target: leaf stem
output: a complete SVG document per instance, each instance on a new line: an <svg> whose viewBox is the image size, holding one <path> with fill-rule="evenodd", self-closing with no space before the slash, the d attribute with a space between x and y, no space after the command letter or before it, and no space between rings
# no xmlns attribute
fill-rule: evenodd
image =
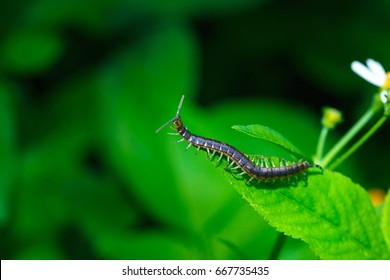
<svg viewBox="0 0 390 280"><path fill-rule="evenodd" d="M387 119L388 117L384 114L374 125L371 129L367 132L351 147L328 168L331 170L335 168L351 155L354 152L366 141L370 138L375 131L380 128Z"/></svg>
<svg viewBox="0 0 390 280"><path fill-rule="evenodd" d="M334 158L340 151L341 149L345 147L354 136L363 128L374 115L377 111L377 107L375 106L371 106L367 111L358 121L339 141L324 157L320 162L319 164L324 168L328 167L327 166Z"/></svg>

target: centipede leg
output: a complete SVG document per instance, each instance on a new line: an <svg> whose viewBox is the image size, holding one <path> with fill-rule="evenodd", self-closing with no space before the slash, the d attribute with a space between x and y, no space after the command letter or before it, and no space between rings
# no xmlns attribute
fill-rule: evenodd
<svg viewBox="0 0 390 280"><path fill-rule="evenodd" d="M215 150L210 154L208 156L209 159L213 157L215 155L216 151Z"/></svg>
<svg viewBox="0 0 390 280"><path fill-rule="evenodd" d="M305 185L309 184L308 183L308 178L306 173L302 173L303 177L304 177Z"/></svg>
<svg viewBox="0 0 390 280"><path fill-rule="evenodd" d="M249 186L251 181L255 178L254 177L250 177L249 180L245 180L246 185L248 185Z"/></svg>
<svg viewBox="0 0 390 280"><path fill-rule="evenodd" d="M262 158L260 159L261 161L261 167L264 167L269 168L268 164L266 159Z"/></svg>
<svg viewBox="0 0 390 280"><path fill-rule="evenodd" d="M293 179L292 184L296 186L298 182L298 177L296 176L291 177L292 181Z"/></svg>
<svg viewBox="0 0 390 280"><path fill-rule="evenodd" d="M262 181L265 185L269 186L272 186L274 182L273 180L264 180Z"/></svg>
<svg viewBox="0 0 390 280"><path fill-rule="evenodd" d="M221 153L219 158L218 159L217 163L219 163L221 160L223 156L223 153Z"/></svg>
<svg viewBox="0 0 390 280"><path fill-rule="evenodd" d="M225 170L229 171L230 173L231 169L231 164L225 166Z"/></svg>
<svg viewBox="0 0 390 280"><path fill-rule="evenodd" d="M241 168L242 167L238 165L232 168L229 169L232 170L233 170Z"/></svg>
<svg viewBox="0 0 390 280"><path fill-rule="evenodd" d="M189 143L187 147L186 147L184 151L188 150L192 145L192 143Z"/></svg>
<svg viewBox="0 0 390 280"><path fill-rule="evenodd" d="M234 164L235 163L232 159L231 163L226 167L230 170L233 168L231 168Z"/></svg>
<svg viewBox="0 0 390 280"><path fill-rule="evenodd" d="M264 167L264 159L262 158L258 159L260 160L260 166L263 167Z"/></svg>

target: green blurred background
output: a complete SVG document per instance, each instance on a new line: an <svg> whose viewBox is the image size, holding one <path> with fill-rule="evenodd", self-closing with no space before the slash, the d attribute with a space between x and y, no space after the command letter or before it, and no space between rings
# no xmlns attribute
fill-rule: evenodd
<svg viewBox="0 0 390 280"><path fill-rule="evenodd" d="M390 1L335 1L210 0L166 1L153 0L135 1L127 0L37 1L1 1L0 8L0 246L2 259L316 259L304 242L287 237L280 251L274 252L280 236L233 189L203 153L195 156L193 148L183 154L184 144L172 144L178 138L155 132L158 127L173 117L181 95L186 95L182 110L183 120L193 132L230 143L245 152L289 157L275 147L233 131L230 127L235 124L262 124L279 131L305 152L309 159L313 155L320 130L321 108L327 104L344 111L345 122L328 139L327 148L369 107L375 88L350 71L350 62L370 57L390 68ZM366 188L388 188L390 180L387 176L389 125L385 127L341 167L341 171Z"/></svg>

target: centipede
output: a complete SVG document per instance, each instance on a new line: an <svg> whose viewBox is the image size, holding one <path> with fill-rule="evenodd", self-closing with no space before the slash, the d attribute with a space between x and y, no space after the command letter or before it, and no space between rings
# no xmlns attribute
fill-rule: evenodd
<svg viewBox="0 0 390 280"><path fill-rule="evenodd" d="M246 181L248 183L253 180L258 182L263 181L267 182L292 178L296 178L302 173L307 181L306 172L309 168L318 168L322 170L321 166L316 164L312 164L307 161L302 159L297 162L293 162L291 163L281 158L276 166L272 160L267 160L263 157L255 157L251 158L231 145L221 141L204 137L194 134L188 130L181 119L180 112L185 96L183 95L180 100L175 116L156 130L156 134L172 123L177 133L169 133L169 134L181 136L181 139L176 142L186 141L189 145L184 149L187 150L193 145L198 151L202 149L205 150L210 158L214 157L215 154L219 154L218 163L222 160L223 157L226 157L228 163L227 170L238 170L237 176L247 175L250 178Z"/></svg>

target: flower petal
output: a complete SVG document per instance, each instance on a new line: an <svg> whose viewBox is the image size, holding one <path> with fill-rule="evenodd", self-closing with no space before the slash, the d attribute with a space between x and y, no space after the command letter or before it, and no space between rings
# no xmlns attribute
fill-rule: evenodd
<svg viewBox="0 0 390 280"><path fill-rule="evenodd" d="M367 62L366 62L369 69L378 79L378 80L382 81L381 87L382 86L383 86L386 80L386 72L383 67L380 63L372 59L367 59Z"/></svg>
<svg viewBox="0 0 390 280"><path fill-rule="evenodd" d="M377 86L380 87L383 85L383 81L381 80L380 82L379 79L370 71L371 70L361 63L357 61L353 61L351 65L351 69L358 75L364 79L372 84Z"/></svg>

